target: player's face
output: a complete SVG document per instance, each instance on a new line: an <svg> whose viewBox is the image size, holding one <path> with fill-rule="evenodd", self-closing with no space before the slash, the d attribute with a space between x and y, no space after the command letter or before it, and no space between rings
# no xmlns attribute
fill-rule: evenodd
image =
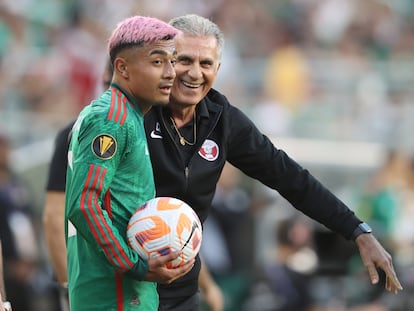
<svg viewBox="0 0 414 311"><path fill-rule="evenodd" d="M177 51L177 61L175 69L177 75L175 79L171 96L171 103L186 106L195 105L204 98L212 86L220 66L219 53L216 39L214 36L200 37L193 36L181 33L175 37L175 43Z"/></svg>
<svg viewBox="0 0 414 311"><path fill-rule="evenodd" d="M128 91L138 102L138 103L144 110L155 104L166 104L168 103L175 76L176 76L174 68L176 52L173 40L162 40L152 44L148 44L141 48L133 49L126 58L125 69L126 72L121 74L127 77Z"/></svg>

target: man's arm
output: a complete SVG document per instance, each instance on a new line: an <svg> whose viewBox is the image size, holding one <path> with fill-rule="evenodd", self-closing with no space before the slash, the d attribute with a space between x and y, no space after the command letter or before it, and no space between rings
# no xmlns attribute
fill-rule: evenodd
<svg viewBox="0 0 414 311"><path fill-rule="evenodd" d="M348 239L352 238L353 231L362 221L337 197L330 191L307 170L302 167L282 150L275 147L272 142L257 129L250 119L234 107L229 115L233 120L230 127L235 132L230 139L233 156L227 160L247 175L260 181L267 186L276 190L298 210L314 220L324 225L332 231ZM390 255L370 232L355 239L361 257L373 284L378 283L378 276L377 267L386 273L386 290L396 293L403 289L396 275ZM243 153L246 149L250 150L247 156Z"/></svg>
<svg viewBox="0 0 414 311"><path fill-rule="evenodd" d="M66 248L64 230L65 193L58 191L47 191L45 201L45 207L43 217L43 221L46 244L53 269L59 284L63 284L67 282L67 267Z"/></svg>
<svg viewBox="0 0 414 311"><path fill-rule="evenodd" d="M224 308L224 298L221 290L214 280L209 271L207 267L200 256L202 263L198 281L202 296L202 298L208 305L212 311L222 311Z"/></svg>

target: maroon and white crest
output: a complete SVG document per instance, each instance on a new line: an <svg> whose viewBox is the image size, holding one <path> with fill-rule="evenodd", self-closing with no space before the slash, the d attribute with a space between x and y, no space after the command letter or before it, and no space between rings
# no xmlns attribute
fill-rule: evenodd
<svg viewBox="0 0 414 311"><path fill-rule="evenodd" d="M213 141L208 139L206 139L203 144L201 148L199 149L198 153L200 156L208 161L214 161L218 158L219 152L219 148L217 144Z"/></svg>

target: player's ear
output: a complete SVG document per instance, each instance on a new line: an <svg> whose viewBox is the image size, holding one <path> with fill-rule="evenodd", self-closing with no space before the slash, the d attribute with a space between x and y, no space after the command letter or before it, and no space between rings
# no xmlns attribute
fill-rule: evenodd
<svg viewBox="0 0 414 311"><path fill-rule="evenodd" d="M117 57L114 61L114 73L115 73L125 78L128 78L127 63L125 58L121 57Z"/></svg>

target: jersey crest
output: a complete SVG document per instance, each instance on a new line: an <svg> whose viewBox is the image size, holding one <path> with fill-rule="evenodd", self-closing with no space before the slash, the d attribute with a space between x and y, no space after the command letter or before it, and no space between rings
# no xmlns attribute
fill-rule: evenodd
<svg viewBox="0 0 414 311"><path fill-rule="evenodd" d="M106 160L111 159L115 154L117 150L117 143L114 137L108 134L101 134L97 136L96 136L93 141L91 145L92 150L95 156L101 159Z"/></svg>
<svg viewBox="0 0 414 311"><path fill-rule="evenodd" d="M201 148L199 149L198 154L203 158L208 161L214 161L218 158L219 154L219 148L216 142L213 141L209 139L206 139L203 144Z"/></svg>

